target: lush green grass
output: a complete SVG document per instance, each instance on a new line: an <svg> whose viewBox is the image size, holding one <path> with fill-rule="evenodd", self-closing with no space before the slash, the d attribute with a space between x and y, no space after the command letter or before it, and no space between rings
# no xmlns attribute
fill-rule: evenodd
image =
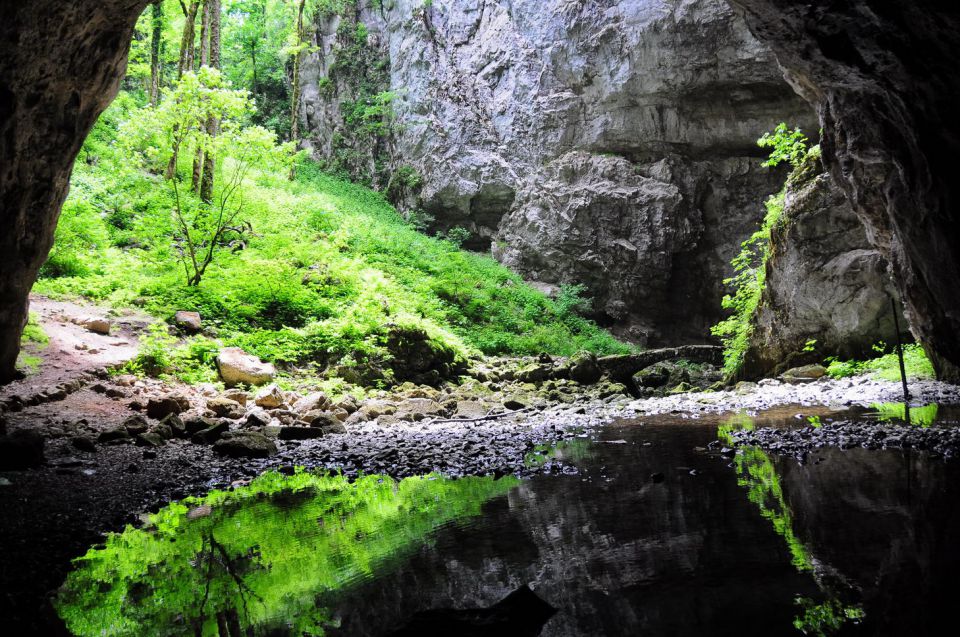
<svg viewBox="0 0 960 637"><path fill-rule="evenodd" d="M253 229L244 235L245 249L221 251L199 286L188 286L172 238L173 191L167 181L142 169L130 158L138 153L123 143L128 122L142 116L133 97L123 94L97 124L79 156L53 251L36 287L46 294L77 295L119 306L137 305L160 317L170 318L176 310L197 310L225 344L236 344L267 359L283 363L329 365L389 359L383 345L390 328L423 330L437 346L452 349L460 358L474 353L570 355L582 349L602 353L629 352L629 348L575 312L581 301L568 295L552 301L488 257L461 251L454 242L422 235L393 209L379 193L324 174L309 162L299 165L295 182L282 174L253 171L241 187L242 217ZM188 171L191 157L181 157L181 171Z"/></svg>
<svg viewBox="0 0 960 637"><path fill-rule="evenodd" d="M870 374L873 378L894 381L900 380L900 373L898 357L894 350L869 360L863 361L844 361L832 360L828 361L827 374L834 378L842 378L862 374ZM908 344L903 347L905 370L909 379L934 379L935 375L932 364L919 344ZM876 349L883 351L884 347L880 345Z"/></svg>

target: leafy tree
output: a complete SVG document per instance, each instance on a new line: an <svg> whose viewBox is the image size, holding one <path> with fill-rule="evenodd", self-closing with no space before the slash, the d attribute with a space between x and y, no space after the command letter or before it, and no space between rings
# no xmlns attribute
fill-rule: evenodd
<svg viewBox="0 0 960 637"><path fill-rule="evenodd" d="M126 142L140 148L145 159L156 167L166 164L179 149L189 148L215 160L221 174L216 192L211 188L210 201L198 200L182 187L180 175L176 171L168 177L174 199L172 233L177 256L183 268L188 286L197 286L219 250L226 248L237 249L244 247L243 237L252 231L251 225L242 218L243 204L239 188L252 168L288 168L294 161L293 144L277 144L275 134L261 127L243 125L255 108L247 91L231 89L217 69L202 67L198 75L187 71L175 89L166 96L158 108L141 110L142 117L134 117L128 129ZM220 123L213 132L208 124L213 119Z"/></svg>
<svg viewBox="0 0 960 637"><path fill-rule="evenodd" d="M808 139L799 128L790 130L785 123L780 123L772 133L768 132L756 141L759 147L772 149L767 160L761 164L766 167L775 167L786 161L794 168L800 167L807 155Z"/></svg>

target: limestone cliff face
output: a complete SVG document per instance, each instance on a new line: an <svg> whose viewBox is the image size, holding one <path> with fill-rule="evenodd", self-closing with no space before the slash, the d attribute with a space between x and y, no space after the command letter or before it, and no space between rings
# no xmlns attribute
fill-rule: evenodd
<svg viewBox="0 0 960 637"><path fill-rule="evenodd" d="M896 331L890 298L899 299L885 259L869 242L864 228L843 193L823 171L819 159L812 158L788 180L782 216L771 232L770 256L767 263L765 285L759 306L753 318L753 333L739 377L752 380L768 375L780 373L793 366L820 361L831 355L845 359L870 357L872 345L880 341L895 343ZM898 315L900 328L906 330L906 321ZM812 349L805 346L810 341L816 341Z"/></svg>
<svg viewBox="0 0 960 637"><path fill-rule="evenodd" d="M960 120L956 117L960 88L957 52L960 48L960 8L955 1L925 0L906 2L871 0L793 2L789 0L730 0L742 13L755 34L774 49L789 81L818 111L823 131L824 162L835 182L842 187L867 230L868 237L893 266L914 334L927 348L941 378L960 383L960 207L960 185L955 166L960 147Z"/></svg>
<svg viewBox="0 0 960 637"><path fill-rule="evenodd" d="M755 39L723 0L433 0L397 0L374 4L361 2L349 14L320 17L316 52L305 62L302 111L316 154L361 164L374 181L411 209L419 208L435 218L434 230L461 226L472 232L466 247L492 251L496 258L545 287L579 283L587 285L598 320L641 344L705 339L708 326L720 318L719 300L732 256L763 215L762 201L782 184L785 174L759 167L756 138L783 120L815 131L813 113L787 86L771 53ZM390 89L396 120L395 133L372 154L360 158L343 125L361 94ZM422 177L416 189L375 176L377 167L409 165Z"/></svg>

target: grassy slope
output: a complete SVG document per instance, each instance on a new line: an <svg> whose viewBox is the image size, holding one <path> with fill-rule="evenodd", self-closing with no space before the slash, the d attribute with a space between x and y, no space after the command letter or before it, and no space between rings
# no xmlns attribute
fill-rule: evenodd
<svg viewBox="0 0 960 637"><path fill-rule="evenodd" d="M490 258L459 250L454 243L418 233L376 192L320 173L310 164L302 165L293 183L281 175L260 173L243 185L244 216L255 230L245 250L221 253L199 287L188 288L169 237L172 193L160 178L135 169L115 142L126 118L136 111L132 98L123 95L102 117L78 157L71 194L64 208L54 249L36 289L46 294L78 295L120 306L137 304L166 319L177 310L197 310L227 344L238 344L270 360L295 361L381 358L386 325L419 326L439 343L460 353L569 355L583 349L606 354L630 349L572 311L570 303L550 300Z"/></svg>

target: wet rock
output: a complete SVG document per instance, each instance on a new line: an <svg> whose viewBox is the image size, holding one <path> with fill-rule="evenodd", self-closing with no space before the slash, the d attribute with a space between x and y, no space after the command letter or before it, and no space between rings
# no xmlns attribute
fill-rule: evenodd
<svg viewBox="0 0 960 637"><path fill-rule="evenodd" d="M200 332L202 328L201 316L198 312L188 311L177 311L174 316L174 325L187 334L195 334Z"/></svg>
<svg viewBox="0 0 960 637"><path fill-rule="evenodd" d="M213 451L229 457L239 458L243 457L252 458L263 458L275 455L278 451L277 447L273 440L262 433L253 431L240 431L238 432L226 432L213 446Z"/></svg>
<svg viewBox="0 0 960 637"><path fill-rule="evenodd" d="M71 445L76 449L87 452L96 452L96 445L94 440L88 436L73 436L70 441Z"/></svg>
<svg viewBox="0 0 960 637"><path fill-rule="evenodd" d="M189 400L185 396L178 394L171 394L166 396L150 398L147 403L146 410L148 417L159 420L170 414L178 414L182 413L190 408Z"/></svg>
<svg viewBox="0 0 960 637"><path fill-rule="evenodd" d="M582 353L573 358L570 363L569 370L569 378L581 384L592 384L599 381L602 373L595 355L591 353Z"/></svg>
<svg viewBox="0 0 960 637"><path fill-rule="evenodd" d="M528 405L526 401L517 397L510 397L505 399L501 402L505 408L511 410L518 410L525 409Z"/></svg>
<svg viewBox="0 0 960 637"><path fill-rule="evenodd" d="M271 382L276 374L276 369L272 364L261 361L260 359L245 352L239 348L231 347L221 349L217 357L217 364L219 373L224 383L230 386L242 383L246 385L257 386Z"/></svg>
<svg viewBox="0 0 960 637"><path fill-rule="evenodd" d="M199 431L192 435L191 441L196 444L211 444L215 442L225 433L229 430L229 425L225 422L217 422L217 423Z"/></svg>
<svg viewBox="0 0 960 637"><path fill-rule="evenodd" d="M267 409L274 409L285 405L285 398L283 392L276 384L269 384L259 389L254 397L254 403L258 406Z"/></svg>
<svg viewBox="0 0 960 637"><path fill-rule="evenodd" d="M318 427L302 426L281 426L278 431L278 437L282 440L304 440L322 437L324 433L322 429Z"/></svg>
<svg viewBox="0 0 960 637"><path fill-rule="evenodd" d="M98 442L103 443L112 443L122 441L130 440L130 435L125 426L121 425L104 431L98 435Z"/></svg>
<svg viewBox="0 0 960 637"><path fill-rule="evenodd" d="M207 400L206 405L208 409L218 416L233 420L237 420L243 417L246 413L242 405L235 401L224 397L218 397Z"/></svg>
<svg viewBox="0 0 960 637"><path fill-rule="evenodd" d="M123 425L131 436L135 436L148 430L148 423L141 415L133 415L123 421Z"/></svg>
<svg viewBox="0 0 960 637"><path fill-rule="evenodd" d="M143 447L159 447L165 445L165 439L158 433L151 431L143 433L137 435L135 439L135 445Z"/></svg>
<svg viewBox="0 0 960 637"><path fill-rule="evenodd" d="M178 414L169 414L162 419L161 418L160 424L166 426L170 430L173 437L182 438L187 437L188 433L187 428L184 422Z"/></svg>
<svg viewBox="0 0 960 637"><path fill-rule="evenodd" d="M43 436L34 431L21 429L0 437L0 470L23 470L38 466L44 462L44 450L45 440Z"/></svg>

